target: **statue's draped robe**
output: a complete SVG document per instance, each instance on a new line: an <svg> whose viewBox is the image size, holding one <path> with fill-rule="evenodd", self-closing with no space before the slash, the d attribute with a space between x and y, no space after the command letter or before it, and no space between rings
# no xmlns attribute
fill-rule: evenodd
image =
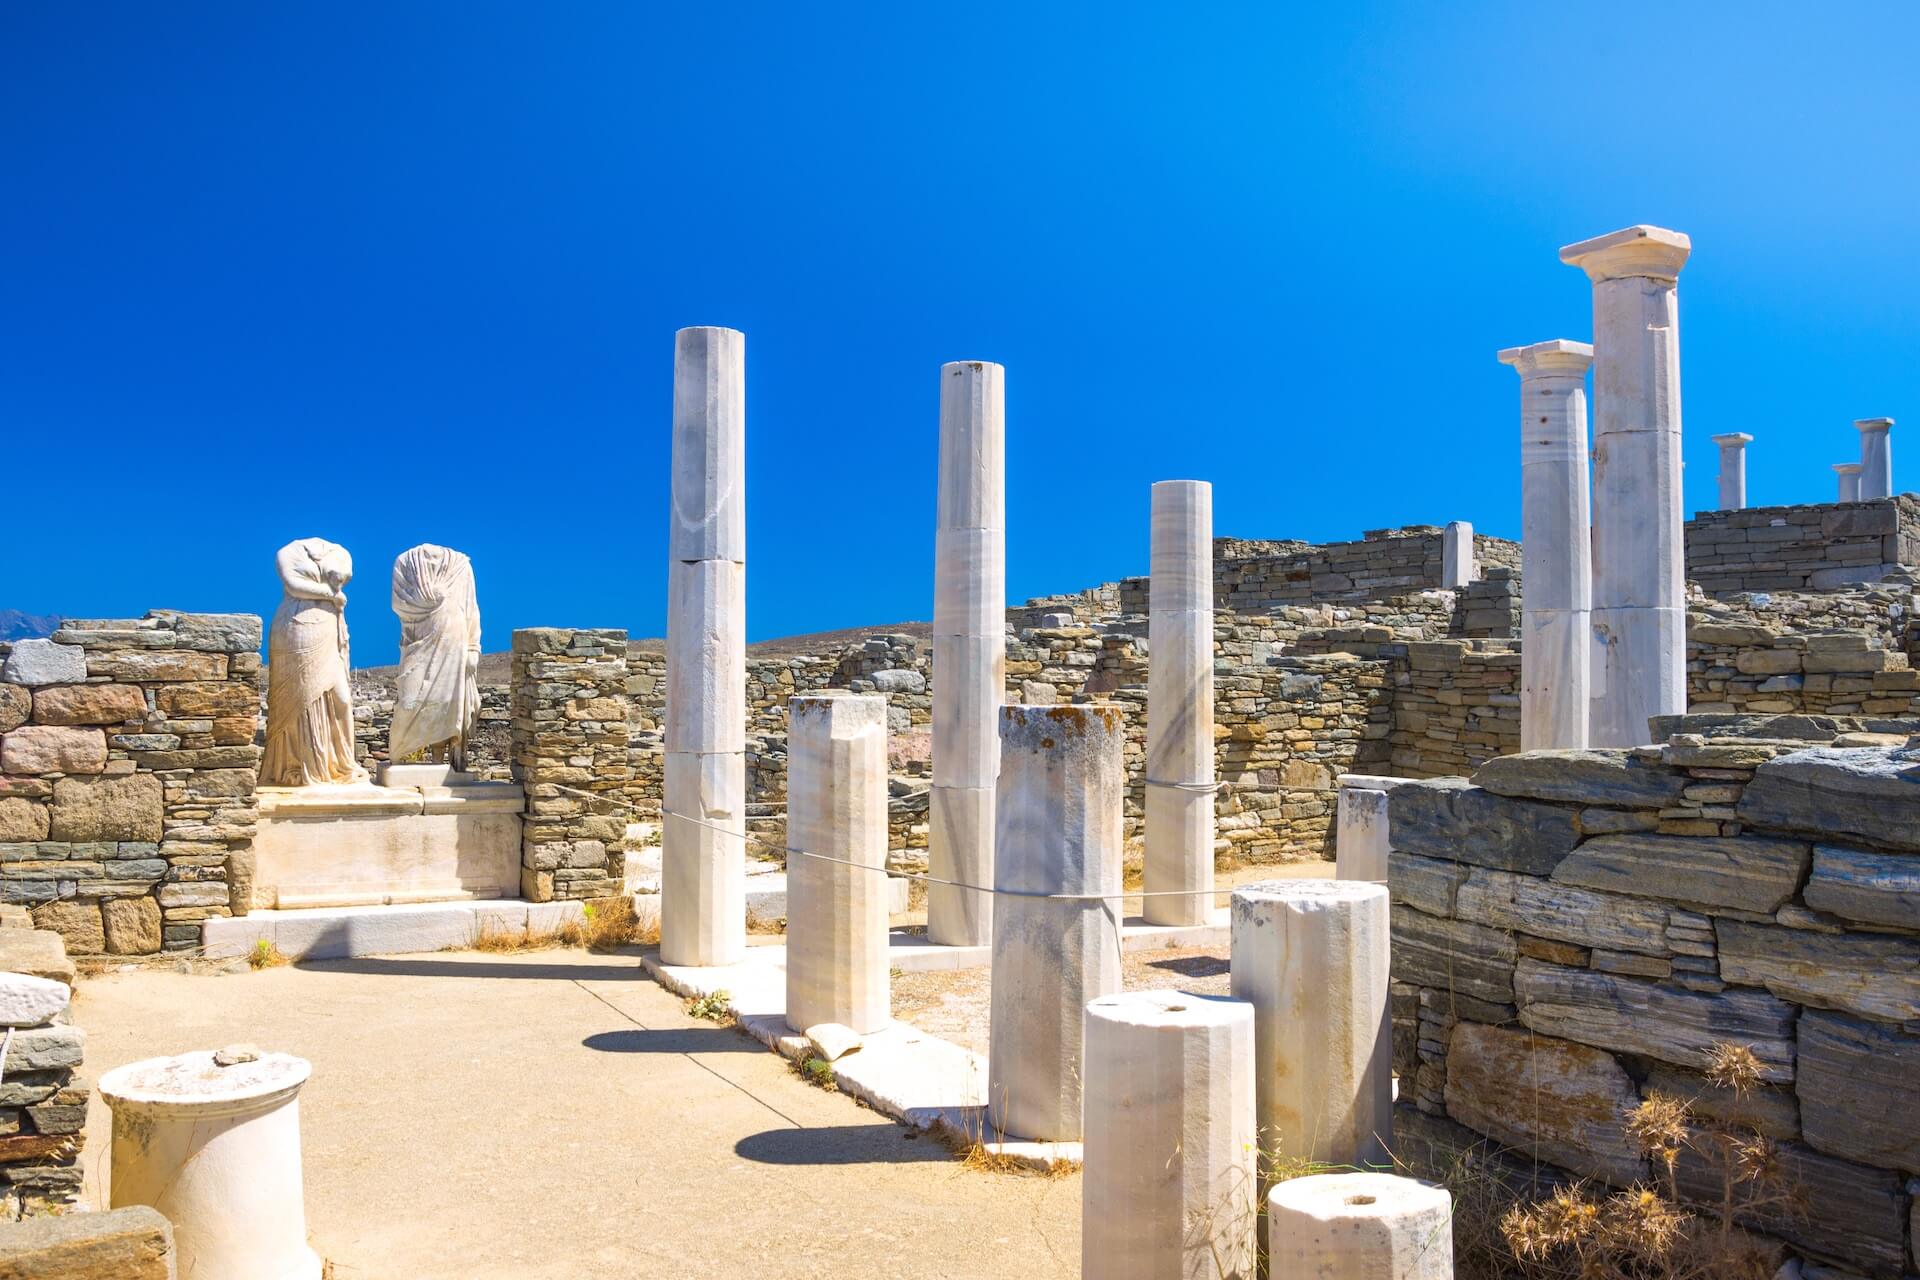
<svg viewBox="0 0 1920 1280"><path fill-rule="evenodd" d="M471 733L481 703L476 671L480 645L480 619L470 558L460 552L430 544L411 548L395 560L392 583L392 606L402 623L400 667L389 744L389 758L400 762L425 749Z"/></svg>
<svg viewBox="0 0 1920 1280"><path fill-rule="evenodd" d="M349 674L349 647L342 588L353 572L346 549L318 538L295 541L280 550L275 563L286 594L274 617L269 639L269 679L266 742L259 775L261 785L294 786L363 782L368 778L356 759Z"/></svg>

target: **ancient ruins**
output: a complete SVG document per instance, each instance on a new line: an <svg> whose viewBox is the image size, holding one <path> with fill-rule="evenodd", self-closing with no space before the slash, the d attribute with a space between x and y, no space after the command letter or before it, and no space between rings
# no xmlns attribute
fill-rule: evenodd
<svg viewBox="0 0 1920 1280"><path fill-rule="evenodd" d="M1592 285L1593 333L1488 351L1518 375L1520 433L1476 442L1511 467L1523 511L1519 542L1454 523L1380 528L1331 545L1218 535L1209 481L1173 478L1113 500L1151 529L1148 574L1007 605L1006 371L982 360L938 367L930 623L778 653L746 644L745 335L729 328L684 328L674 342L666 642L571 625L515 630L504 674L480 652L478 566L457 550L422 544L393 565L391 605L405 625L396 674L354 670L347 636L348 549L313 536L278 551L279 612L64 619L51 635L0 645L0 1270L0 1274L317 1278L301 1172L310 1062L273 1044L203 1044L190 1054L117 1062L88 1044L75 966L366 962L632 920L605 963L631 984L658 984L797 1063L808 1078L994 1168L1078 1177L1084 1276L1448 1278L1475 1186L1537 1196L1637 1188L1718 1224L1723 1247L1784 1280L1898 1280L1920 1269L1920 1034L1920 498L1895 490L1888 417L1857 420L1858 461L1838 465L1839 501L1748 506L1747 455L1769 432L1719 434L1718 510L1684 513L1678 288L1689 237L1638 225L1561 249ZM894 986L919 975L989 970L984 1054L898 1017ZM1132 958L1172 947L1217 959L1218 989L1134 981ZM1734 1133L1791 1196L1753 1196L1703 1135ZM1650 1140L1647 1117L1678 1098L1685 1122Z"/></svg>

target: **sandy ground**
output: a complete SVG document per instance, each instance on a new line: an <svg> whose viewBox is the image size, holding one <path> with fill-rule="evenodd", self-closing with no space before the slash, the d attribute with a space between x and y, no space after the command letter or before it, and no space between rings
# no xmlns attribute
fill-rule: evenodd
<svg viewBox="0 0 1920 1280"><path fill-rule="evenodd" d="M138 1058L244 1041L309 1057L315 1072L302 1097L308 1225L315 1249L335 1263L335 1280L588 1280L595 1277L1070 1277L1078 1274L1079 1180L964 1171L947 1151L841 1096L805 1085L782 1061L739 1033L687 1018L679 1001L641 975L636 957L553 950L504 956L463 953L332 962L223 976L123 971L83 980L73 1013L87 1033L88 1076ZM96 1098L87 1155L89 1194L104 1203L109 1117Z"/></svg>

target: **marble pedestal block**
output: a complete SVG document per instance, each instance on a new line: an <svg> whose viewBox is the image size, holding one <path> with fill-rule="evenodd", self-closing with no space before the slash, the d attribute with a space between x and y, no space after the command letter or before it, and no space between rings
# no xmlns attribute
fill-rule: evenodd
<svg viewBox="0 0 1920 1280"><path fill-rule="evenodd" d="M1686 707L1684 629L1685 596L1677 276L1691 249L1684 234L1654 227L1635 226L1561 249L1561 260L1584 269L1593 283L1594 339L1593 628L1602 653L1595 654L1589 733L1591 746L1634 746L1647 741L1649 717L1684 713Z"/></svg>
<svg viewBox="0 0 1920 1280"><path fill-rule="evenodd" d="M822 1023L841 1024L865 1036L890 1022L886 859L888 802L886 698L880 695L791 698L788 735L786 1020L795 1032ZM808 857L812 852L859 865L849 866Z"/></svg>
<svg viewBox="0 0 1920 1280"><path fill-rule="evenodd" d="M1523 750L1586 747L1589 734L1592 636L1586 376L1593 359L1590 345L1561 339L1499 351L1498 360L1515 368L1521 378L1520 413L1522 521L1522 647L1521 734Z"/></svg>
<svg viewBox="0 0 1920 1280"><path fill-rule="evenodd" d="M1867 500L1889 497L1895 492L1892 479L1890 440L1890 430L1894 423L1892 418L1871 418L1856 421L1854 425L1860 433L1861 453L1859 480L1859 500Z"/></svg>
<svg viewBox="0 0 1920 1280"><path fill-rule="evenodd" d="M1256 1134L1254 1130L1253 1009L1244 1002L1166 990L1125 992L1092 1000L1085 1009L1082 1275L1117 1280L1214 1280L1254 1276L1257 1210Z"/></svg>
<svg viewBox="0 0 1920 1280"><path fill-rule="evenodd" d="M941 371L936 536L929 870L933 877L984 887L994 881L993 828L979 816L991 812L999 758L997 712L1005 697L1004 369L995 363L968 361L945 364ZM942 945L983 945L992 937L993 899L987 894L936 883L928 886L928 937Z"/></svg>
<svg viewBox="0 0 1920 1280"><path fill-rule="evenodd" d="M1148 724L1145 763L1144 865L1142 915L1150 924L1204 925L1213 911L1214 848L1214 643L1211 487L1206 481L1162 481L1152 485L1149 623Z"/></svg>
<svg viewBox="0 0 1920 1280"><path fill-rule="evenodd" d="M1443 537L1442 573L1441 586L1448 589L1464 588L1477 578L1477 560L1472 523L1464 521L1452 521L1445 526Z"/></svg>
<svg viewBox="0 0 1920 1280"><path fill-rule="evenodd" d="M996 797L995 864L990 1031L988 1118L995 1135L1047 1141L1079 1141L1081 1134L1083 1011L1088 1001L1121 990L1120 935L1125 725L1121 710L1112 704L1090 703L1047 706L1008 705L1001 709L1001 769ZM1071 901L1049 898L1049 894L1088 895Z"/></svg>
<svg viewBox="0 0 1920 1280"><path fill-rule="evenodd" d="M1719 467L1718 482L1719 510L1739 510L1747 507L1746 486L1745 448L1754 438L1747 433L1726 433L1713 436L1712 440L1719 448Z"/></svg>
<svg viewBox="0 0 1920 1280"><path fill-rule="evenodd" d="M1833 464L1832 469L1836 474L1837 482L1837 502L1856 502L1861 500L1861 463L1847 463L1845 464Z"/></svg>
<svg viewBox="0 0 1920 1280"><path fill-rule="evenodd" d="M1391 1036L1388 1005L1389 899L1386 886L1344 881L1301 880L1245 885L1231 895L1231 978L1233 995L1255 1006L1257 1110L1261 1151L1279 1158L1354 1165L1384 1163L1391 1134Z"/></svg>
<svg viewBox="0 0 1920 1280"><path fill-rule="evenodd" d="M1366 775L1345 775L1339 781L1336 820L1336 879L1381 884L1387 884L1390 835L1388 816L1388 788L1378 785L1381 781L1394 782L1398 779L1381 779Z"/></svg>
<svg viewBox="0 0 1920 1280"><path fill-rule="evenodd" d="M1274 1185L1266 1200L1270 1280L1453 1280L1453 1230L1451 1197L1442 1187L1382 1172L1311 1175Z"/></svg>
<svg viewBox="0 0 1920 1280"><path fill-rule="evenodd" d="M298 1095L311 1070L307 1061L277 1052L223 1066L210 1051L136 1062L107 1072L99 1081L100 1092L112 1111L111 1206L150 1205L173 1223L179 1273L201 1280L319 1280L322 1264L306 1242Z"/></svg>

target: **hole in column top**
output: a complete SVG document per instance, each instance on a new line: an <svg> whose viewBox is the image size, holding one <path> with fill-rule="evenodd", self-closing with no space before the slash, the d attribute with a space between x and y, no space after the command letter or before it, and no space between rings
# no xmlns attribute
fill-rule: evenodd
<svg viewBox="0 0 1920 1280"><path fill-rule="evenodd" d="M1174 1013L1186 1011L1187 1006L1178 1004L1165 1006L1165 1012Z"/></svg>
<svg viewBox="0 0 1920 1280"><path fill-rule="evenodd" d="M1376 1203L1376 1197L1369 1195L1356 1195L1347 1197L1345 1203L1351 1206L1357 1206L1368 1205Z"/></svg>

